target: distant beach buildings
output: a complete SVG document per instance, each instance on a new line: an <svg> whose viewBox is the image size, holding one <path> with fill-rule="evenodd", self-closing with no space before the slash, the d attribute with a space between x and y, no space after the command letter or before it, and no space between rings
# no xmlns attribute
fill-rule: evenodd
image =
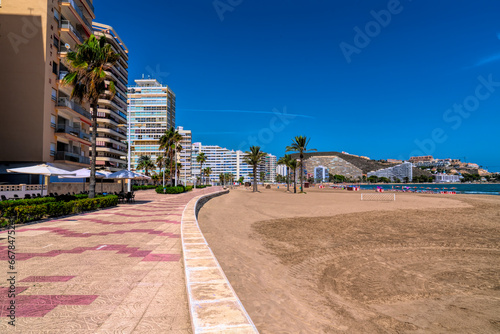
<svg viewBox="0 0 500 334"><path fill-rule="evenodd" d="M410 162L406 162L401 164L391 167L381 169L376 171L370 172L367 175L367 177L374 176L381 177L385 177L392 181L398 180L401 182L405 182L405 180L411 181L413 178L413 164Z"/></svg>
<svg viewBox="0 0 500 334"><path fill-rule="evenodd" d="M461 180L461 179L459 175L449 175L441 173L438 173L434 175L435 181L437 183L460 182Z"/></svg>

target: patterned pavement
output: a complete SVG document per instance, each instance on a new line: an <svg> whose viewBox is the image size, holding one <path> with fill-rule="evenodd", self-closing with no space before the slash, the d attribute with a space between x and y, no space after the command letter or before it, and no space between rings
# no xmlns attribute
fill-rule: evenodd
<svg viewBox="0 0 500 334"><path fill-rule="evenodd" d="M0 232L0 266L3 276L0 282L0 332L47 333L191 333L191 328L182 261L182 248L180 236L181 217L185 206L193 197L217 191L218 186L178 195L159 195L152 190L136 192L136 203L120 205L114 208L17 227L15 235L16 259L16 327L9 325L9 289L8 244L6 231Z"/></svg>

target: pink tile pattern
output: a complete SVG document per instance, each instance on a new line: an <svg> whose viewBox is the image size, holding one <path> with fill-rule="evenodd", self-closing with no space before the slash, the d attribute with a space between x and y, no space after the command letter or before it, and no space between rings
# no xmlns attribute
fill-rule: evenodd
<svg viewBox="0 0 500 334"><path fill-rule="evenodd" d="M19 281L22 282L66 282L70 280L76 276L29 276Z"/></svg>
<svg viewBox="0 0 500 334"><path fill-rule="evenodd" d="M86 238L94 236L105 236L114 234L137 233L144 233L153 234L161 236L165 236L173 238L179 238L181 234L160 231L152 229L136 229L124 230L110 231L95 233L90 233L74 232L70 230L62 228L48 227L42 227L38 228L30 228L18 229L17 232L34 231L49 231L60 235L64 237L79 237Z"/></svg>

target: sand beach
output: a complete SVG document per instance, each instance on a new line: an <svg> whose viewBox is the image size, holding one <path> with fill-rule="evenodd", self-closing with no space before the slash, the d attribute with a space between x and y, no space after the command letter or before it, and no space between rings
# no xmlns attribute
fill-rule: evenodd
<svg viewBox="0 0 500 334"><path fill-rule="evenodd" d="M270 189L259 188L259 194L240 188L206 203L199 215L200 227L234 289L250 316L261 333L496 333L500 330L500 196L478 195L437 195L398 193L395 201L360 201L360 192L325 189L309 189L307 194L290 194L281 187Z"/></svg>

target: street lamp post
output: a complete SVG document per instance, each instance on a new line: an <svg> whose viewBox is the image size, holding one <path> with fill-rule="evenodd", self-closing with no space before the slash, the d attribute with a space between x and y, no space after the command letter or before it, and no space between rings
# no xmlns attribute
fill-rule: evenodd
<svg viewBox="0 0 500 334"><path fill-rule="evenodd" d="M128 168L127 168L130 173L131 169L131 133L130 116L130 112L128 112L127 117L127 124L128 144L128 154L127 158L128 164ZM127 185L128 192L131 192L131 181L129 178L128 183L128 187Z"/></svg>

